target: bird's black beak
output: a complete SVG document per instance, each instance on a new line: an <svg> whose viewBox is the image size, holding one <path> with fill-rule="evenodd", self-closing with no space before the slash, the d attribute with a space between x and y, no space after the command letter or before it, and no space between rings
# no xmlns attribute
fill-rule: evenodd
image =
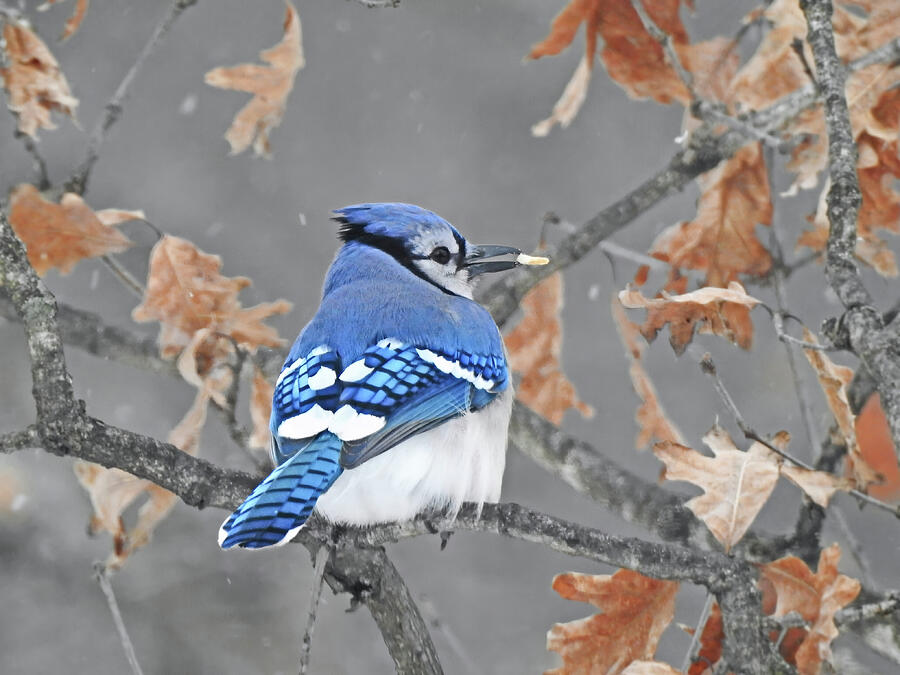
<svg viewBox="0 0 900 675"><path fill-rule="evenodd" d="M484 273L504 271L515 267L519 264L516 260L488 261L484 259L510 255L517 256L522 252L515 247L490 246L467 246L463 266L468 270L470 278Z"/></svg>
<svg viewBox="0 0 900 675"><path fill-rule="evenodd" d="M539 257L533 257L522 253L518 248L503 246L468 246L462 267L468 270L470 278L484 273L505 271L521 265L544 265L549 262L547 258ZM485 259L511 255L516 257L511 260L494 261Z"/></svg>

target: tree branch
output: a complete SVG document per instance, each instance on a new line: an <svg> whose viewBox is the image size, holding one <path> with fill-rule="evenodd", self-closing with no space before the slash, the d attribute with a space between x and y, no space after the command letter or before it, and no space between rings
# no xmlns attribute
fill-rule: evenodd
<svg viewBox="0 0 900 675"><path fill-rule="evenodd" d="M832 0L800 0L808 26L807 39L812 49L820 93L823 100L829 150L829 170L831 185L826 199L828 220L830 226L826 249L825 272L829 282L845 309L845 313L834 326L833 342L849 346L863 362L875 380L890 427L895 449L900 453L900 358L900 321L886 326L861 278L855 259L858 213L862 200L856 168L858 156L845 93L846 69L837 56L831 19L833 11Z"/></svg>

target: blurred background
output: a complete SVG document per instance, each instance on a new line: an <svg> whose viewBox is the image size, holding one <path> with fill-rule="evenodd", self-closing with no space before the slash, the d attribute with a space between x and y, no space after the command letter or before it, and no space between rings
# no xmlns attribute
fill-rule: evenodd
<svg viewBox="0 0 900 675"><path fill-rule="evenodd" d="M271 134L272 160L229 155L223 133L250 95L207 87L202 76L216 66L258 61L258 52L279 42L285 8L281 0L206 0L187 10L142 71L92 174L86 199L91 208L143 209L154 226L224 257L224 274L252 277L254 286L241 294L245 305L287 297L295 310L272 321L290 341L318 305L322 278L337 246L330 210L362 201L408 201L433 209L456 225L471 241L534 247L546 211L578 225L667 163L681 129L682 108L632 101L597 67L584 108L570 128L533 139L529 127L548 115L583 53L582 34L562 56L523 63L531 44L543 38L563 3L532 0L404 0L398 9L371 10L351 1L298 2L307 64L299 74L282 124ZM260 553L220 552L215 534L225 512L197 511L180 503L112 582L139 659L146 673L295 673L312 577L308 554L298 545ZM17 495L14 509L0 510L0 672L126 673L127 665L102 592L92 578L92 563L108 555L109 537L86 537L91 508L67 461L36 450L0 456L0 475ZM388 547L429 622L447 673L529 673L555 666L559 657L545 650L545 634L553 623L590 615L594 607L562 600L549 587L554 574L569 570L606 574L615 570L496 536L459 533L441 553L438 538L424 537ZM609 314L609 297L632 277L635 265L596 252L566 272L564 367L584 400L597 410L592 420L569 413L563 428L652 481L662 467L650 452L634 452L636 398L631 391L624 354ZM39 14L31 2L26 13L58 59L79 101L78 124L59 118L59 130L41 132L40 147L58 184L81 162L90 130L170 2L94 0L79 32L66 43L56 43L72 2ZM77 390L93 416L163 439L191 404L195 391L184 382L107 363L71 349L66 352ZM809 456L784 354L763 311L757 309L755 346L749 354L715 340L703 339L748 421L762 434L790 429L799 455ZM367 610L347 613L350 598L325 591L313 642L311 668L316 673L391 673L394 666ZM673 356L664 336L648 350L647 365L667 411L695 447L714 421L732 423L694 361ZM647 537L510 449L503 498L607 531ZM110 323L155 336L156 327L129 320L137 300L97 261L83 261L68 278L50 272L46 282L62 301L100 314ZM22 427L34 418L27 354L19 325L0 323L0 432ZM852 501L837 499L862 546L872 552L873 575L879 583L896 587L896 531L883 513L859 513ZM694 186L647 213L614 238L619 244L644 251L665 225L694 216ZM699 0L684 20L693 41L735 33L753 2ZM811 328L836 310L819 267L809 266L791 281L792 308ZM14 118L0 112L0 191L34 179L30 158L14 135ZM220 464L250 471L250 462L211 413L199 455ZM757 522L762 530L781 533L792 525L799 496L781 485ZM119 259L141 279L156 234L134 222L123 229L137 244ZM812 193L776 206L776 216L794 239L815 203ZM673 625L663 636L659 656L680 666L690 638ZM675 622L695 625L705 597L695 588L681 595ZM827 527L823 542L843 541L840 531ZM866 278L875 292L887 293L885 281ZM841 567L852 576L855 564L846 553ZM821 404L816 413L824 431L828 419ZM888 672L885 664L871 659L872 672ZM772 290L753 288L753 294L769 300ZM788 176L779 172L776 188L787 188ZM686 496L697 490L675 483Z"/></svg>

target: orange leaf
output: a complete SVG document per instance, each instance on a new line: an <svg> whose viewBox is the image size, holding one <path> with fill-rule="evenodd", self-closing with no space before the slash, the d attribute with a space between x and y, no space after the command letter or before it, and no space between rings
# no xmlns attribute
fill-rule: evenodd
<svg viewBox="0 0 900 675"><path fill-rule="evenodd" d="M563 303L563 282L561 274L557 272L549 276L526 294L521 303L522 319L505 337L505 343L509 353L508 359L511 370L523 374L517 389L517 396L521 401L546 418L556 424L560 423L566 410L573 407L586 417L593 416L593 409L579 399L574 387L562 371L560 361L562 342L562 330L560 315Z"/></svg>
<svg viewBox="0 0 900 675"><path fill-rule="evenodd" d="M731 282L727 288L705 287L689 293L652 299L645 298L639 291L628 288L619 293L619 299L622 305L630 309L647 309L647 318L639 330L648 342L654 340L664 325L668 323L670 328L670 343L674 351L680 355L692 340L695 330L699 326L700 333L710 333L723 337L748 350L752 341L752 324L749 319L749 310L761 302L748 294L738 282Z"/></svg>
<svg viewBox="0 0 900 675"><path fill-rule="evenodd" d="M883 477L880 483L869 487L867 492L874 497L888 501L900 500L900 468L891 436L890 429L882 407L879 394L874 392L868 399L856 419L855 430L861 456L871 468Z"/></svg>
<svg viewBox="0 0 900 675"><path fill-rule="evenodd" d="M637 98L653 98L662 103L678 100L684 102L690 101L687 90L667 61L659 43L647 32L629 0L571 0L554 20L547 38L533 46L529 56L536 59L544 56L558 54L572 42L581 24L586 23L586 42L585 59L592 65L595 54L598 34L606 43L600 56L611 77L626 89L630 96ZM642 0L647 12L657 25L670 36L675 44L686 44L689 38L679 17L680 0Z"/></svg>
<svg viewBox="0 0 900 675"><path fill-rule="evenodd" d="M675 599L679 586L677 582L652 579L624 568L613 575L595 575L572 573L560 574L554 578L553 587L563 598L581 602L589 602L601 609L603 613L570 622L555 624L547 634L547 650L557 651L563 657L563 666L546 672L545 675L573 675L577 673L619 673L633 661L652 659L661 635L674 616Z"/></svg>
<svg viewBox="0 0 900 675"><path fill-rule="evenodd" d="M77 262L85 258L123 251L131 245L130 241L117 230L109 226L109 212L94 212L75 193L65 193L59 205L46 200L35 187L29 184L20 184L11 192L9 219L11 225L18 236L25 244L30 262L40 276L52 268L58 268L64 274L69 273ZM142 212L118 212L131 214L132 218L122 218L117 221L144 217Z"/></svg>
<svg viewBox="0 0 900 675"><path fill-rule="evenodd" d="M791 555L760 566L761 577L759 583L763 593L763 607L766 612L780 618L792 611L798 612L809 625L809 629L794 629L796 638L782 643L782 654L789 663L795 664L802 675L819 673L822 664L831 658L830 642L839 634L833 620L836 612L854 600L860 591L859 581L838 573L837 566L841 551L836 543L821 552L817 573L813 574L802 560Z"/></svg>
<svg viewBox="0 0 900 675"><path fill-rule="evenodd" d="M747 452L737 449L725 430L716 426L702 438L714 453L714 458L705 456L688 447L668 442L657 443L653 451L666 466L664 477L669 480L681 480L691 482L703 488L704 494L691 499L686 504L707 526L726 551L741 539L773 491L779 475L779 466L773 453L760 443L754 443Z"/></svg>
<svg viewBox="0 0 900 675"><path fill-rule="evenodd" d="M635 418L639 429L635 444L636 450L648 447L653 440L663 440L681 444L685 442L677 427L668 418L660 403L654 386L641 362L642 355L647 343L639 337L640 333L637 324L628 320L620 303L612 296L611 309L617 329L630 361L629 373L633 387L641 402L635 414Z"/></svg>
<svg viewBox="0 0 900 675"><path fill-rule="evenodd" d="M270 437L269 420L271 413L272 402L274 387L257 367L254 372L250 397L250 411L253 428L248 443L249 447L268 450L270 443Z"/></svg>
<svg viewBox="0 0 900 675"><path fill-rule="evenodd" d="M156 245L151 254L147 286L142 304L135 308L131 316L137 321L157 320L161 322L160 343L161 354L167 358L173 357L189 344L197 331L204 328L210 329L209 337L213 340L228 336L252 351L261 346L277 347L283 344L276 331L261 322L268 316L288 312L292 305L283 299L273 303L264 303L248 309L241 307L238 296L239 291L251 283L249 279L242 277L229 278L220 274L221 259L217 256L204 253L187 240L166 235ZM197 372L204 374L221 353L221 348L211 342L206 349L197 349L200 356L206 355L209 362L197 368Z"/></svg>
<svg viewBox="0 0 900 675"><path fill-rule="evenodd" d="M25 25L6 19L3 31L3 36L8 67L0 70L0 76L8 93L8 108L18 116L18 131L35 138L38 128L56 129L50 114L54 111L72 116L79 100L72 96L69 86L55 58L41 39Z"/></svg>
<svg viewBox="0 0 900 675"><path fill-rule="evenodd" d="M865 488L868 484L879 480L879 475L866 461L860 451L855 434L855 420L847 396L847 386L853 376L853 371L849 368L835 364L821 350L803 349L808 361L815 371L826 398L828 406L834 416L847 447L847 464L858 487ZM817 343L816 337L804 328L804 341Z"/></svg>
<svg viewBox="0 0 900 675"><path fill-rule="evenodd" d="M707 274L705 286L726 286L740 275L762 276L771 268L771 257L756 235L756 225L771 225L772 207L767 171L759 144L752 144L741 149L730 159L698 179L702 193L698 203L697 215L694 220L673 225L662 232L653 243L650 253L678 268L699 270Z"/></svg>
<svg viewBox="0 0 900 675"><path fill-rule="evenodd" d="M79 28L88 10L89 0L77 0L76 5L71 15L66 21L62 35L59 40L64 41L71 37ZM38 11L43 11L64 0L45 0L44 4L38 6Z"/></svg>
<svg viewBox="0 0 900 675"><path fill-rule="evenodd" d="M285 108L287 99L293 88L296 74L305 64L302 46L300 17L290 2L286 2L287 10L284 25L284 37L277 45L260 53L260 58L269 65L265 66L250 64L216 68L206 73L204 81L211 86L248 92L254 95L250 102L237 113L225 136L231 147L231 154L239 154L252 144L257 156L266 156L270 155L269 132L280 124Z"/></svg>

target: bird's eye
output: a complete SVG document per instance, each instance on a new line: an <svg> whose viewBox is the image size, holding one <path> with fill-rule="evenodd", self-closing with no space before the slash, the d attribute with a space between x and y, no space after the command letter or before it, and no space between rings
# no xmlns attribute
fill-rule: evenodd
<svg viewBox="0 0 900 675"><path fill-rule="evenodd" d="M451 257L450 251L445 246L439 246L432 251L429 256L430 259L442 265L447 263L450 261Z"/></svg>

